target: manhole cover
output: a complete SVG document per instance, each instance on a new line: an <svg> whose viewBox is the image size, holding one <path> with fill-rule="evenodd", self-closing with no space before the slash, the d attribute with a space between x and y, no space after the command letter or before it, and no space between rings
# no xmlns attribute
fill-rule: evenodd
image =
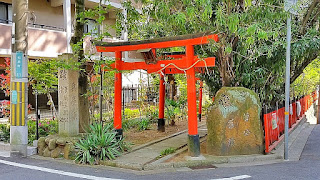
<svg viewBox="0 0 320 180"><path fill-rule="evenodd" d="M193 170L202 169L210 169L215 168L213 169L218 168L216 166L212 165L201 165L199 166L198 166L188 167Z"/></svg>

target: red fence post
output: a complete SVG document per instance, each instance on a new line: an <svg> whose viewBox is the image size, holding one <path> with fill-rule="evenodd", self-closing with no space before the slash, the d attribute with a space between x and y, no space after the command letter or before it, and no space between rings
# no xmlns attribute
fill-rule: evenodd
<svg viewBox="0 0 320 180"><path fill-rule="evenodd" d="M269 137L269 128L267 114L264 114L264 119L265 133L265 152L268 153L269 153L269 144L270 146Z"/></svg>

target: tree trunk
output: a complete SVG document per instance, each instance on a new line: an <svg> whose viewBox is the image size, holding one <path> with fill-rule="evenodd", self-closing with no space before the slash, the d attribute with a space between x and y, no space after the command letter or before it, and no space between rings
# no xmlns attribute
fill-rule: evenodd
<svg viewBox="0 0 320 180"><path fill-rule="evenodd" d="M222 83L222 86L227 87L228 87L232 86L232 82L234 78L233 67L233 62L232 55L225 53L224 48L224 46L221 46L218 51L217 56L218 64L218 68L219 70Z"/></svg>
<svg viewBox="0 0 320 180"><path fill-rule="evenodd" d="M170 85L169 94L169 98L170 100L174 100L174 98L176 95L177 90L176 85L175 78L173 74L168 74L168 81Z"/></svg>
<svg viewBox="0 0 320 180"><path fill-rule="evenodd" d="M169 99L171 100L175 100L176 92L177 92L176 88L176 84L174 75L172 74L168 74L168 81L170 85L169 94ZM173 126L175 125L175 115L171 120L170 125ZM175 108L174 106L173 108Z"/></svg>
<svg viewBox="0 0 320 180"><path fill-rule="evenodd" d="M54 118L57 117L57 112L55 107L54 102L50 93L47 93L47 96L50 103L50 107L53 111L53 116Z"/></svg>
<svg viewBox="0 0 320 180"><path fill-rule="evenodd" d="M71 40L71 44L77 44L81 46L79 51L78 52L74 52L78 59L78 62L82 62L82 64L80 67L80 72L78 80L79 84L79 95L78 93L79 101L79 130L80 134L85 132L85 128L89 125L89 101L87 95L88 81L86 71L85 73L86 65L84 61L83 63L84 57L83 44L84 24L84 23L80 21L82 15L85 10L84 1L85 0L76 0L75 3L75 13L76 17L75 30L74 35Z"/></svg>

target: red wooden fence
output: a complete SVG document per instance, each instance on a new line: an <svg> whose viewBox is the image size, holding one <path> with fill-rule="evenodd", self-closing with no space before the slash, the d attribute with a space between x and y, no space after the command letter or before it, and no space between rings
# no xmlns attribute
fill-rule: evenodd
<svg viewBox="0 0 320 180"><path fill-rule="evenodd" d="M285 107L281 108L266 114L264 114L264 118L265 140L265 152L268 153L277 146L277 145L284 137L284 127L285 117L284 113L285 111ZM316 91L315 91L309 95L304 96L304 97L297 101L290 104L289 117L289 132L298 124L299 124L301 120L305 115L305 113L310 107L317 99L318 96ZM300 112L298 115L299 107L299 102L301 108Z"/></svg>

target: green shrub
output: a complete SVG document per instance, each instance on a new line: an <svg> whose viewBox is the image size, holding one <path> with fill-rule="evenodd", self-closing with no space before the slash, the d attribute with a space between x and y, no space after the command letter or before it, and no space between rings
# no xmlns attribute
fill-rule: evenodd
<svg viewBox="0 0 320 180"><path fill-rule="evenodd" d="M45 119L39 121L39 137L45 137L49 135L56 134L58 133L58 121L56 120ZM28 120L27 124L28 126L28 144L32 144L35 139L36 141L36 121L34 120ZM0 124L0 141L10 142L10 124Z"/></svg>
<svg viewBox="0 0 320 180"><path fill-rule="evenodd" d="M139 117L140 115L139 109L133 109L125 108L124 113L125 119L131 119Z"/></svg>
<svg viewBox="0 0 320 180"><path fill-rule="evenodd" d="M176 114L177 116L180 112L180 106L179 102L178 102L174 100L166 99L165 104L166 109L165 112L166 118L171 121L170 124L170 125L174 125L175 124Z"/></svg>
<svg viewBox="0 0 320 180"><path fill-rule="evenodd" d="M109 121L111 117L113 117L112 111L108 111L110 112L103 112L102 117L104 118L101 118L105 121ZM95 121L99 121L100 119L100 113L95 113L93 116L93 120Z"/></svg>
<svg viewBox="0 0 320 180"><path fill-rule="evenodd" d="M111 160L116 158L118 156L122 154L120 153L127 148L125 142L124 144L123 139L116 139L116 132L112 128L112 124L109 124L103 127L101 123L95 123L91 125L88 132L86 136L79 141L76 146L80 151L77 153L75 161L78 163L89 164L94 164L98 163L98 161L107 159Z"/></svg>
<svg viewBox="0 0 320 180"><path fill-rule="evenodd" d="M123 130L126 131L132 128L133 128L137 127L140 120L139 118L137 119L127 119L123 120L122 125Z"/></svg>
<svg viewBox="0 0 320 180"><path fill-rule="evenodd" d="M150 127L150 120L148 119L141 119L143 120L139 121L138 125L138 129L139 131L143 131L149 129Z"/></svg>
<svg viewBox="0 0 320 180"><path fill-rule="evenodd" d="M10 125L8 124L0 124L0 141L9 142L10 140Z"/></svg>
<svg viewBox="0 0 320 180"><path fill-rule="evenodd" d="M58 120L44 119L45 120L40 120L38 126L39 124L39 137L45 137L49 135L56 134L58 133ZM36 121L34 120L28 120L27 125L28 123L28 143L31 144L32 144L35 139L36 141Z"/></svg>
<svg viewBox="0 0 320 180"><path fill-rule="evenodd" d="M151 122L157 122L158 116L158 110L155 106L151 106L145 109L146 113L146 117L150 119Z"/></svg>

